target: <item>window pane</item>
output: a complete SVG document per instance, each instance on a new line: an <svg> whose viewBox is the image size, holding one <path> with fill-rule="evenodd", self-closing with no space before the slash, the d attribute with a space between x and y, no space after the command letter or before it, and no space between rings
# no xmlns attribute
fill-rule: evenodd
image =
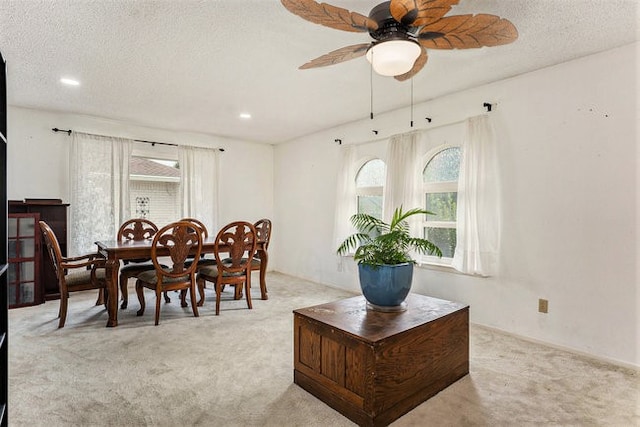
<svg viewBox="0 0 640 427"><path fill-rule="evenodd" d="M358 196L358 213L363 213L368 214L376 218L381 219L382 217L382 196Z"/></svg>
<svg viewBox="0 0 640 427"><path fill-rule="evenodd" d="M16 218L9 218L8 221L8 236L13 237L17 236L18 224L17 226L18 219Z"/></svg>
<svg viewBox="0 0 640 427"><path fill-rule="evenodd" d="M24 263L20 263L20 281L33 281L34 279L34 271L35 273L34 267L35 263L33 262L22 262Z"/></svg>
<svg viewBox="0 0 640 427"><path fill-rule="evenodd" d="M442 252L442 256L446 258L452 258L453 256L456 244L456 228L441 228L425 227L424 231L425 233L425 238L427 239L439 247Z"/></svg>
<svg viewBox="0 0 640 427"><path fill-rule="evenodd" d="M180 171L178 162L174 160L166 160L138 157L132 157L130 164L130 176L131 180L129 184L131 212L137 218L146 218L159 226L170 223L180 217L180 202L179 198L180 180Z"/></svg>
<svg viewBox="0 0 640 427"><path fill-rule="evenodd" d="M34 284L35 283L32 282L28 283L21 283L20 286L20 303L32 303L36 300L34 298L35 294L34 289Z"/></svg>
<svg viewBox="0 0 640 427"><path fill-rule="evenodd" d="M356 179L356 187L370 187L383 186L385 179L385 171L386 167L384 162L379 159L373 159L363 165L358 172Z"/></svg>
<svg viewBox="0 0 640 427"><path fill-rule="evenodd" d="M28 237L36 235L35 234L35 221L31 218L21 218L19 221L19 230L20 236L24 237Z"/></svg>
<svg viewBox="0 0 640 427"><path fill-rule="evenodd" d="M10 263L8 267L8 279L9 283L12 283L17 281L17 269L18 263Z"/></svg>
<svg viewBox="0 0 640 427"><path fill-rule="evenodd" d="M426 209L435 215L427 215L427 221L456 221L457 197L457 192L448 192L444 193L426 193Z"/></svg>
<svg viewBox="0 0 640 427"><path fill-rule="evenodd" d="M35 255L35 239L21 239L20 242L20 252L21 252L20 256L24 258L33 258Z"/></svg>
<svg viewBox="0 0 640 427"><path fill-rule="evenodd" d="M461 155L459 147L452 147L443 150L436 154L427 164L423 172L423 181L427 183L438 182L452 182L458 180L460 165L460 155Z"/></svg>
<svg viewBox="0 0 640 427"><path fill-rule="evenodd" d="M10 259L13 258L17 258L17 240L9 240L8 243L8 256Z"/></svg>
<svg viewBox="0 0 640 427"><path fill-rule="evenodd" d="M9 305L13 305L17 303L16 298L16 287L14 286L9 286L8 289L8 303Z"/></svg>

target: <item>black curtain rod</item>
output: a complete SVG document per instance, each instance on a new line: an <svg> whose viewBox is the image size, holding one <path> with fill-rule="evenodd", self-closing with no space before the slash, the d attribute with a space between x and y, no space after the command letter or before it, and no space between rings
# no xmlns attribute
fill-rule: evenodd
<svg viewBox="0 0 640 427"><path fill-rule="evenodd" d="M178 146L177 144L160 142L135 139L133 140L137 142L148 143L154 145L158 144L159 145L174 146ZM52 131L57 132L64 132L68 134L70 136L73 131L70 129L66 129L52 128ZM93 134L91 135L102 136L106 136L104 135Z"/></svg>
<svg viewBox="0 0 640 427"><path fill-rule="evenodd" d="M176 147L179 146L178 144L162 142L151 141L145 140L134 139L135 142L138 142L150 144L153 146L157 145L174 146ZM68 134L70 136L73 131L70 129L66 129L52 128L52 131L57 132L64 132ZM219 151L224 152L224 148L218 148ZM102 136L104 137L106 135L92 134L93 135L98 136Z"/></svg>

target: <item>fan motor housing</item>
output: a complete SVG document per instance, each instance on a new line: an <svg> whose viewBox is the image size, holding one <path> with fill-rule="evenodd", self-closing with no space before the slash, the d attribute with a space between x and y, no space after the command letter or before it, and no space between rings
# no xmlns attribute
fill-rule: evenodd
<svg viewBox="0 0 640 427"><path fill-rule="evenodd" d="M368 32L377 42L399 39L417 41L414 33L417 27L412 27L395 20L390 11L390 1L386 1L374 7L369 14L369 18L376 21L378 24L378 30ZM410 12L404 20L410 22L411 22L415 19Z"/></svg>

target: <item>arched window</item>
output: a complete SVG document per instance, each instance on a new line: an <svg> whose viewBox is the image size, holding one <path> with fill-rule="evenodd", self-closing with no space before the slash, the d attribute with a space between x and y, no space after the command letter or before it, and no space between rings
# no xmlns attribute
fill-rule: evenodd
<svg viewBox="0 0 640 427"><path fill-rule="evenodd" d="M429 158L423 171L423 181L425 197L425 209L433 213L433 215L426 215L424 222L424 236L438 246L442 251L443 255L441 259L433 257L427 257L429 261L446 264L450 264L456 245L456 227L457 193L461 151L459 147L446 147L438 150Z"/></svg>
<svg viewBox="0 0 640 427"><path fill-rule="evenodd" d="M356 177L357 212L371 215L382 220L383 189L386 177L386 165L381 159L373 159L366 162L359 170Z"/></svg>

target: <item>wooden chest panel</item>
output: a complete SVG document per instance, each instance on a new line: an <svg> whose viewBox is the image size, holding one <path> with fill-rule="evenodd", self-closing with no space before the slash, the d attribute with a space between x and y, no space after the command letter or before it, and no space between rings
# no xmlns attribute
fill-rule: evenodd
<svg viewBox="0 0 640 427"><path fill-rule="evenodd" d="M367 310L364 297L357 297L294 311L294 382L360 425L386 425L468 373L468 305L412 294L408 297L408 311L400 313L381 313Z"/></svg>

